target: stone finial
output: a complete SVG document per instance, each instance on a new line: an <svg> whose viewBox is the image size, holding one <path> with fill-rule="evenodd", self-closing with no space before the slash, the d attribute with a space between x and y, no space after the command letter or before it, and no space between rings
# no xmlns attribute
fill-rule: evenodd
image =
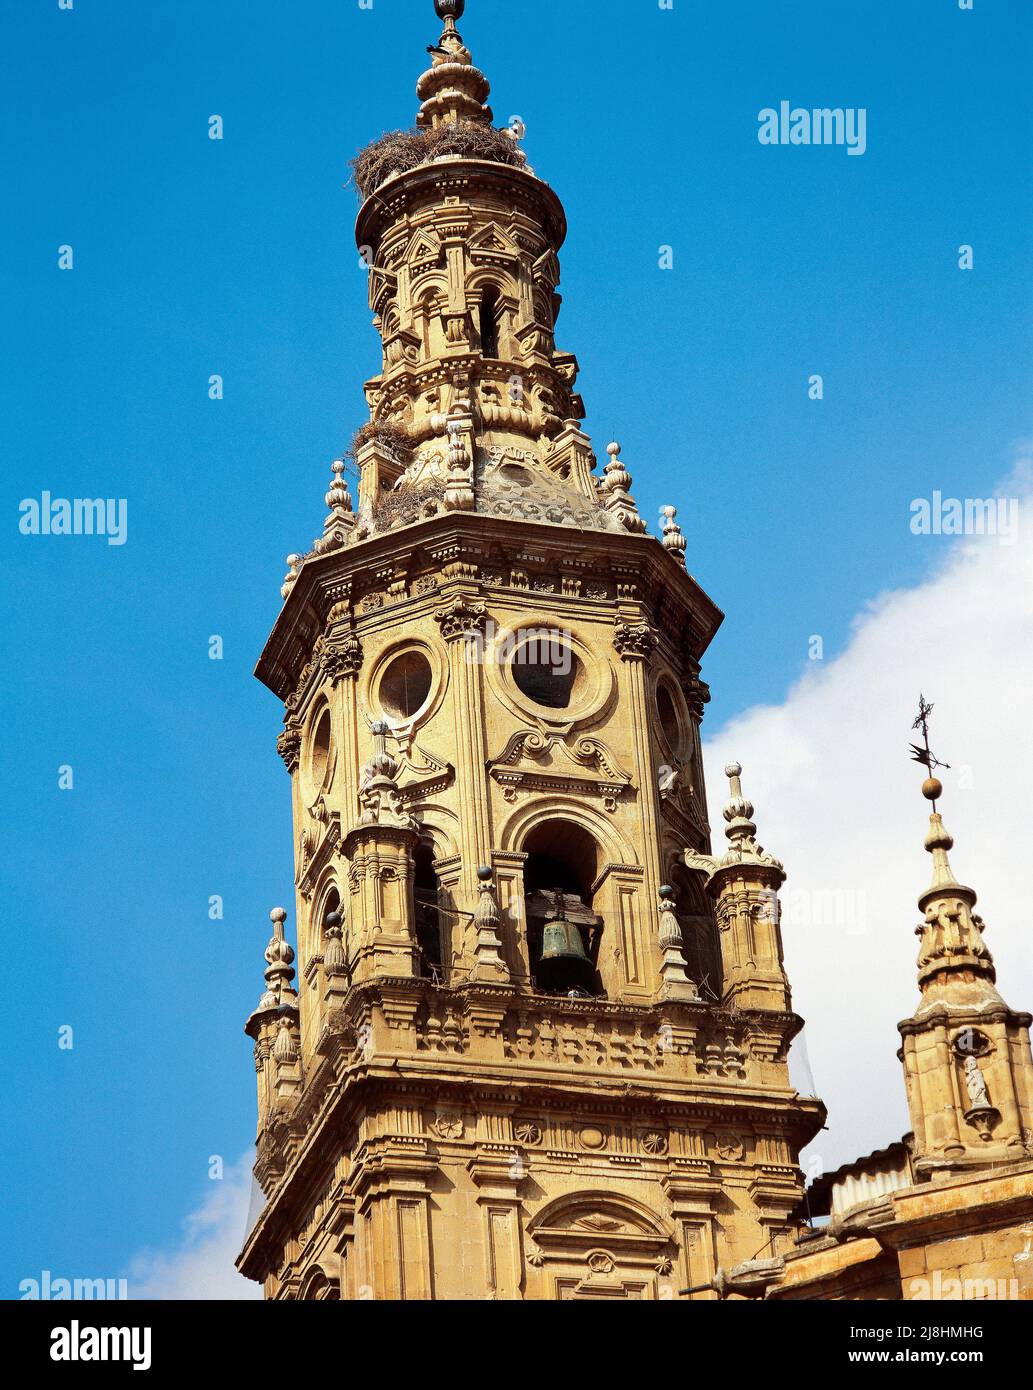
<svg viewBox="0 0 1033 1390"><path fill-rule="evenodd" d="M475 960L472 977L475 981L501 982L508 979L508 971L501 954L500 930L502 918L494 887L492 869L488 866L480 866L478 870L478 898L474 915L474 925L476 933Z"/></svg>
<svg viewBox="0 0 1033 1390"><path fill-rule="evenodd" d="M278 1023L278 1032L273 1052L276 1062L282 1065L289 1065L297 1061L299 1053L295 1033L295 1027L289 1017L281 1016Z"/></svg>
<svg viewBox="0 0 1033 1390"><path fill-rule="evenodd" d="M780 861L763 850L756 840L757 827L753 820L754 806L743 794L741 782L742 766L737 762L731 762L723 769L730 782L730 800L723 813L726 823L725 834L730 843L728 851L720 858L689 849L684 852L684 861L688 867L706 873L710 878L720 869L744 865L773 870L784 879L784 867Z"/></svg>
<svg viewBox="0 0 1033 1390"><path fill-rule="evenodd" d="M286 600L294 586L300 574L300 568L303 562L303 557L297 554L291 554L286 557L286 562L289 568L280 590L282 599Z"/></svg>
<svg viewBox="0 0 1033 1390"><path fill-rule="evenodd" d="M325 502L330 511L324 522L323 535L313 544L317 554L340 548L344 545L356 521L353 511L353 503L344 474L345 462L339 458L331 464L332 477L330 485L325 495Z"/></svg>
<svg viewBox="0 0 1033 1390"><path fill-rule="evenodd" d="M663 997L696 1001L699 997L697 986L688 976L683 950L683 934L675 912L675 891L672 886L665 885L659 889L659 925L658 938L662 959L660 970Z"/></svg>
<svg viewBox="0 0 1033 1390"><path fill-rule="evenodd" d="M645 523L640 516L635 502L629 491L632 484L632 478L620 456L622 447L618 441L612 441L606 448L609 459L598 482L599 499L603 507L617 518L624 528L632 532L641 533L645 530Z"/></svg>
<svg viewBox="0 0 1033 1390"><path fill-rule="evenodd" d="M620 494L626 497L632 485L632 478L620 457L622 445L614 440L605 447L610 460L604 467L600 488L609 497Z"/></svg>
<svg viewBox="0 0 1033 1390"><path fill-rule="evenodd" d="M247 1022L246 1031L255 1036L254 1028L263 1018L284 1010L297 1012L297 994L292 982L295 976L293 965L296 953L284 937L284 923L288 914L282 907L276 907L269 913L273 926L273 933L264 952L264 958L267 964L264 972L265 988L254 1011Z"/></svg>
<svg viewBox="0 0 1033 1390"><path fill-rule="evenodd" d="M365 768L359 798L361 806L360 825L382 825L405 829L415 830L419 828L415 817L406 811L396 779L399 771L399 762L387 749L387 740L390 735L390 728L386 721L378 720L371 725L375 751Z"/></svg>
<svg viewBox="0 0 1033 1390"><path fill-rule="evenodd" d="M446 484L443 500L446 510L471 510L475 503L471 470L471 452L467 441L473 422L467 417L457 417L448 421L446 429L448 441L447 471Z"/></svg>
<svg viewBox="0 0 1033 1390"><path fill-rule="evenodd" d="M328 490L325 496L326 505L332 509L339 507L344 511L349 513L353 511L353 506L348 487L347 481L343 476L345 468L345 461L339 457L331 465L332 479Z"/></svg>
<svg viewBox="0 0 1033 1390"><path fill-rule="evenodd" d="M662 531L662 543L664 547L673 558L684 566L686 562L687 541L675 519L678 510L673 506L668 505L661 507L660 511L663 518Z"/></svg>
<svg viewBox="0 0 1033 1390"><path fill-rule="evenodd" d="M270 911L270 919L273 924L273 935L268 944L264 954L268 967L264 973L270 992L276 993L278 1004L296 1002L297 995L292 983L295 976L293 965L296 953L285 938L284 929L287 913L281 906Z"/></svg>

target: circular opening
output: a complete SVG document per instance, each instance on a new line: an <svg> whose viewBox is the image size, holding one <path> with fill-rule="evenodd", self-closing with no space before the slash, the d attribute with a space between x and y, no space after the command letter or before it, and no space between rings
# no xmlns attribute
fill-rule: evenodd
<svg viewBox="0 0 1033 1390"><path fill-rule="evenodd" d="M379 686L379 699L384 712L398 722L412 718L424 705L430 693L432 682L432 671L428 659L420 651L410 650L395 657L385 671Z"/></svg>
<svg viewBox="0 0 1033 1390"><path fill-rule="evenodd" d="M657 688L656 699L657 709L661 728L667 742L672 751L678 752L681 740L681 728L672 696L670 692L665 685L661 685Z"/></svg>
<svg viewBox="0 0 1033 1390"><path fill-rule="evenodd" d="M578 702L583 696L587 682L587 675L580 659L559 633L547 631L521 633L511 663L512 676L517 687L528 699L546 708L565 709Z"/></svg>
<svg viewBox="0 0 1033 1390"><path fill-rule="evenodd" d="M527 489L533 485L534 479L529 470L519 465L508 464L499 469L499 476L505 481Z"/></svg>
<svg viewBox="0 0 1033 1390"><path fill-rule="evenodd" d="M310 780L315 790L322 789L330 759L332 739L330 711L328 707L323 709L313 729L310 740L309 769Z"/></svg>

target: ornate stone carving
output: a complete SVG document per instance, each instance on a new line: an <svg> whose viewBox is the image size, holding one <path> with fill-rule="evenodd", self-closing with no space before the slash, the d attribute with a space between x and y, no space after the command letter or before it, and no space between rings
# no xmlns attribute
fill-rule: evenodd
<svg viewBox="0 0 1033 1390"><path fill-rule="evenodd" d="M608 811L614 812L620 798L632 785L632 776L621 767L612 751L603 741L593 737L576 738L572 744L559 734L547 735L531 729L524 729L512 734L501 754L488 762L489 773L503 788L507 800L514 800L517 789L564 791L579 793L591 792L601 796Z"/></svg>
<svg viewBox="0 0 1033 1390"><path fill-rule="evenodd" d="M360 825L387 825L399 828L418 830L418 822L406 809L397 784L398 762L387 750L386 742L389 731L387 724L381 721L372 726L375 745L374 756L366 766L363 783L359 793L361 808Z"/></svg>
<svg viewBox="0 0 1033 1390"><path fill-rule="evenodd" d="M321 656L321 664L326 677L334 686L347 678L355 678L361 670L363 661L363 649L360 639L353 633L338 641L328 639Z"/></svg>
<svg viewBox="0 0 1033 1390"><path fill-rule="evenodd" d="M277 751L282 759L289 773L293 773L299 765L302 742L302 736L298 729L292 727L282 730L277 739Z"/></svg>
<svg viewBox="0 0 1033 1390"><path fill-rule="evenodd" d="M464 1133L464 1126L461 1117L450 1114L438 1114L432 1122L431 1129L438 1138L445 1140L461 1140Z"/></svg>
<svg viewBox="0 0 1033 1390"><path fill-rule="evenodd" d="M648 661L652 656L658 645L658 636L646 622L632 623L622 619L618 619L615 626L614 637L614 647L623 661L639 660Z"/></svg>
<svg viewBox="0 0 1033 1390"><path fill-rule="evenodd" d="M452 642L483 633L488 617L486 606L483 602L463 596L456 596L447 605L436 612L435 620L440 626L445 641Z"/></svg>
<svg viewBox="0 0 1033 1390"><path fill-rule="evenodd" d="M725 1161L734 1162L740 1162L744 1160L746 1149L743 1140L737 1135L730 1133L717 1134L716 1141L716 1150L719 1157Z"/></svg>

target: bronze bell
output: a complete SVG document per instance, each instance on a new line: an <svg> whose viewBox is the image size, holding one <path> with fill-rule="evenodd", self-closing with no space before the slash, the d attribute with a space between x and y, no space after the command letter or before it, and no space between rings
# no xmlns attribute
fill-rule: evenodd
<svg viewBox="0 0 1033 1390"><path fill-rule="evenodd" d="M527 903L528 917L542 919L542 935L541 952L535 971L536 981L542 989L550 991L566 991L572 989L594 992L595 970L585 948L581 925L596 926L599 919L574 895L557 892L530 895Z"/></svg>

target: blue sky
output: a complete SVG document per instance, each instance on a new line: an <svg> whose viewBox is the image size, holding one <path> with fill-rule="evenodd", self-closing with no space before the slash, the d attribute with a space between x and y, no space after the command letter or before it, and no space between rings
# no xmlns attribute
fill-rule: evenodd
<svg viewBox="0 0 1033 1390"><path fill-rule="evenodd" d="M7 722L2 891L12 956L5 1022L15 1088L1 1149L8 1202L0 1297L45 1267L68 1275L117 1276L141 1247L167 1245L206 1192L209 1155L233 1162L254 1139L254 1072L241 1025L258 996L270 905L293 902L288 779L275 752L279 705L249 674L278 608L284 556L320 533L329 462L366 416L360 384L379 364L351 229L356 209L346 161L382 129L412 124L415 80L438 33L430 1L274 0L79 0L66 12L53 0L0 0L0 42L12 60L0 97L7 143L0 290L7 333L2 404ZM1033 16L1022 0L977 0L971 13L949 0L746 0L734 6L679 0L666 12L650 0L470 0L461 31L490 80L497 119L524 117L530 163L562 196L569 216L558 343L580 356L588 428L599 448L619 437L643 514L676 503L693 573L729 616L703 671L714 688L710 731L759 702L778 702L807 666L807 638L820 633L829 659L846 644L854 615L883 589L920 582L938 552L909 535L909 501L932 494L988 496L1030 426L1032 198L1028 169ZM128 498L128 543L19 535L18 503L42 494ZM756 115L780 102L868 109L868 149L761 147ZM75 270L57 270L57 248L74 246ZM225 400L208 400L210 374L225 376ZM974 271L956 268L961 243L974 246ZM225 920L208 920L209 895L224 896ZM207 139L210 114L223 115L225 140ZM810 374L824 376L825 400L807 398ZM210 635L224 638L225 660L208 660ZM74 1027L75 1048L58 1050L58 1027ZM58 790L60 765L74 767L74 790ZM674 269L658 269L662 245L673 247Z"/></svg>

